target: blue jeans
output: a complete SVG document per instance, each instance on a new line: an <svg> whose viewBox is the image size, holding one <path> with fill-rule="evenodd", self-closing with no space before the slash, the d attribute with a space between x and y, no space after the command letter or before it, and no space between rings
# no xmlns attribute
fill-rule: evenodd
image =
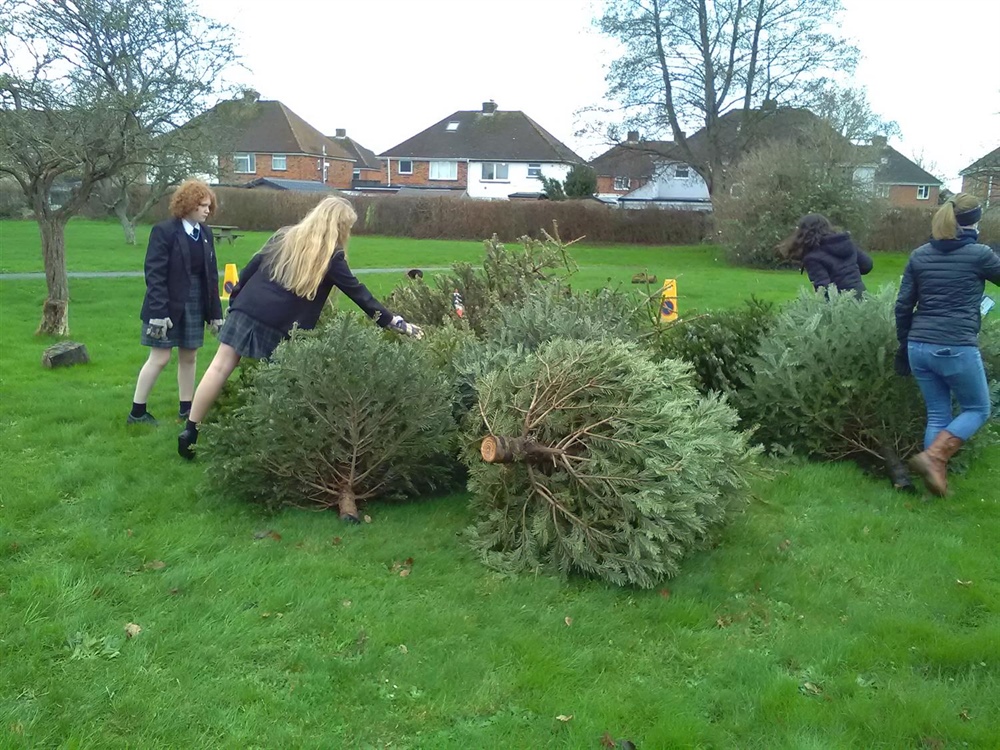
<svg viewBox="0 0 1000 750"><path fill-rule="evenodd" d="M927 410L927 425L923 444L926 450L941 431L945 430L964 441L969 439L989 420L991 407L988 385L980 350L974 346L949 346L911 341L908 345L908 356L911 369L924 398ZM962 411L956 418L953 413L953 396Z"/></svg>

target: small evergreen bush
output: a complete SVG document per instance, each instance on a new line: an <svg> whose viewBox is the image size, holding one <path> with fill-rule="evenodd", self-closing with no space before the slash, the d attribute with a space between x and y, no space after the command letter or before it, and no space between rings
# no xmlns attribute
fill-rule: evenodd
<svg viewBox="0 0 1000 750"><path fill-rule="evenodd" d="M281 344L272 358L253 370L242 405L205 427L205 443L217 483L229 493L270 506L290 505L338 509L343 518L357 519L357 503L383 497L411 495L450 480L451 464L446 457L454 448L455 426L449 385L417 341L396 338L355 315L341 314L317 331L296 331L290 341Z"/></svg>
<svg viewBox="0 0 1000 750"><path fill-rule="evenodd" d="M475 522L468 532L469 542L488 566L508 572L544 570L561 574L582 573L620 585L651 587L678 572L681 559L704 542L745 501L756 454L746 434L736 430L737 414L719 396L702 397L691 383L689 364L671 360L659 361L635 344L609 339L594 341L553 340L477 378L478 405L469 416L464 443ZM505 461L486 464L484 456Z"/></svg>

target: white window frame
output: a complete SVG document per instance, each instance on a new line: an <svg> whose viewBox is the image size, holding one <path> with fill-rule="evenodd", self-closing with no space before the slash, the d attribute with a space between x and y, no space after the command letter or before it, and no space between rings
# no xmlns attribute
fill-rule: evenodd
<svg viewBox="0 0 1000 750"><path fill-rule="evenodd" d="M455 132L459 128L460 122L456 121L449 121L446 126L446 132Z"/></svg>
<svg viewBox="0 0 1000 750"><path fill-rule="evenodd" d="M929 200L930 196L931 186L925 185L921 185L916 187L917 193L917 200Z"/></svg>
<svg viewBox="0 0 1000 750"><path fill-rule="evenodd" d="M248 152L238 152L233 154L233 170L235 174L256 174L256 154ZM240 162L245 160L248 168L245 170L240 169Z"/></svg>
<svg viewBox="0 0 1000 750"><path fill-rule="evenodd" d="M481 178L483 181L498 182L509 182L509 163L505 162L482 162ZM505 174L500 176L501 169Z"/></svg>
<svg viewBox="0 0 1000 750"><path fill-rule="evenodd" d="M675 178L685 179L690 177L690 167L685 164L675 164L674 174Z"/></svg>
<svg viewBox="0 0 1000 750"><path fill-rule="evenodd" d="M528 169L527 174L529 178L542 178L542 167L541 163L528 163Z"/></svg>
<svg viewBox="0 0 1000 750"><path fill-rule="evenodd" d="M400 175L413 175L413 161L410 159L403 159L397 161L397 170ZM404 165L408 165L408 168L404 169Z"/></svg>
<svg viewBox="0 0 1000 750"><path fill-rule="evenodd" d="M271 154L271 167L272 171L287 171L287 154Z"/></svg>
<svg viewBox="0 0 1000 750"><path fill-rule="evenodd" d="M449 160L438 160L429 162L428 180L453 181L458 180L458 162ZM442 175L443 171L446 174Z"/></svg>
<svg viewBox="0 0 1000 750"><path fill-rule="evenodd" d="M630 190L630 178L622 176L614 176L613 181L613 190Z"/></svg>

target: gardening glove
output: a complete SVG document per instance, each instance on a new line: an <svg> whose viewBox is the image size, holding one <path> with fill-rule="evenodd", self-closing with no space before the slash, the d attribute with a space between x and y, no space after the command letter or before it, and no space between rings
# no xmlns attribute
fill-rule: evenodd
<svg viewBox="0 0 1000 750"><path fill-rule="evenodd" d="M414 337L419 340L423 338L423 331L419 326L409 323L399 315L394 315L387 327L399 333Z"/></svg>
<svg viewBox="0 0 1000 750"><path fill-rule="evenodd" d="M150 319L145 333L152 338L158 340L165 340L167 337L167 331L174 326L169 316L163 319Z"/></svg>
<svg viewBox="0 0 1000 750"><path fill-rule="evenodd" d="M901 344L898 349L894 361L894 368L897 375L904 377L912 375L908 356L908 348L906 344Z"/></svg>
<svg viewBox="0 0 1000 750"><path fill-rule="evenodd" d="M216 319L209 321L208 326L209 330L212 335L217 337L223 325L224 321L223 319Z"/></svg>

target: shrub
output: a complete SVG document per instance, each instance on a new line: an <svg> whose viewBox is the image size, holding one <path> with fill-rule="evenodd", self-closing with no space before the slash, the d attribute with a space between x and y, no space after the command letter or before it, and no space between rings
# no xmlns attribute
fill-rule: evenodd
<svg viewBox="0 0 1000 750"><path fill-rule="evenodd" d="M886 207L875 217L868 241L868 248L874 251L910 251L926 243L929 240L931 221L936 209Z"/></svg>
<svg viewBox="0 0 1000 750"><path fill-rule="evenodd" d="M678 572L680 559L700 545L744 502L755 455L744 434L736 431L737 414L718 397L701 397L691 383L689 365L674 360L657 361L634 344L614 340L580 341L557 339L477 379L478 408L471 413L465 441L475 522L468 532L469 541L487 565L508 572L544 570L561 574L584 573L620 585L650 587ZM482 439L482 455L497 462L485 463L475 449Z"/></svg>
<svg viewBox="0 0 1000 750"><path fill-rule="evenodd" d="M739 395L744 416L757 424L757 435L768 447L794 451L820 460L857 459L882 462L890 451L903 457L921 448L925 416L924 405L914 379L896 376L893 363L897 347L894 313L895 289L885 288L859 301L850 293L831 295L828 303L823 296L805 291L780 313L752 363L753 373L750 387Z"/></svg>
<svg viewBox="0 0 1000 750"><path fill-rule="evenodd" d="M567 198L585 198L593 196L597 191L597 176L595 170L586 164L577 164L571 168L564 181L564 190Z"/></svg>
<svg viewBox="0 0 1000 750"><path fill-rule="evenodd" d="M685 360L693 366L696 384L701 392L731 393L743 387L752 375L752 360L757 354L761 342L773 325L777 313L772 303L752 298L741 308L710 313L687 319L665 329L656 341L656 349L665 356Z"/></svg>
<svg viewBox="0 0 1000 750"><path fill-rule="evenodd" d="M836 155L821 148L814 148L804 144L782 143L762 147L741 161L732 173L733 193L714 198L717 229L729 261L736 265L769 268L786 264L777 255L776 248L795 228L801 216L811 213L822 213L834 224L851 231L857 241L864 244L873 208L870 196L854 184L851 172Z"/></svg>
<svg viewBox="0 0 1000 750"><path fill-rule="evenodd" d="M342 518L357 518L357 502L415 494L451 477L447 454L455 445L449 386L416 341L395 339L357 316L342 314L327 327L311 332L296 332L291 340L280 345L271 361L262 363L253 373L244 404L204 429L215 480L224 491L271 506L287 504L338 509Z"/></svg>

